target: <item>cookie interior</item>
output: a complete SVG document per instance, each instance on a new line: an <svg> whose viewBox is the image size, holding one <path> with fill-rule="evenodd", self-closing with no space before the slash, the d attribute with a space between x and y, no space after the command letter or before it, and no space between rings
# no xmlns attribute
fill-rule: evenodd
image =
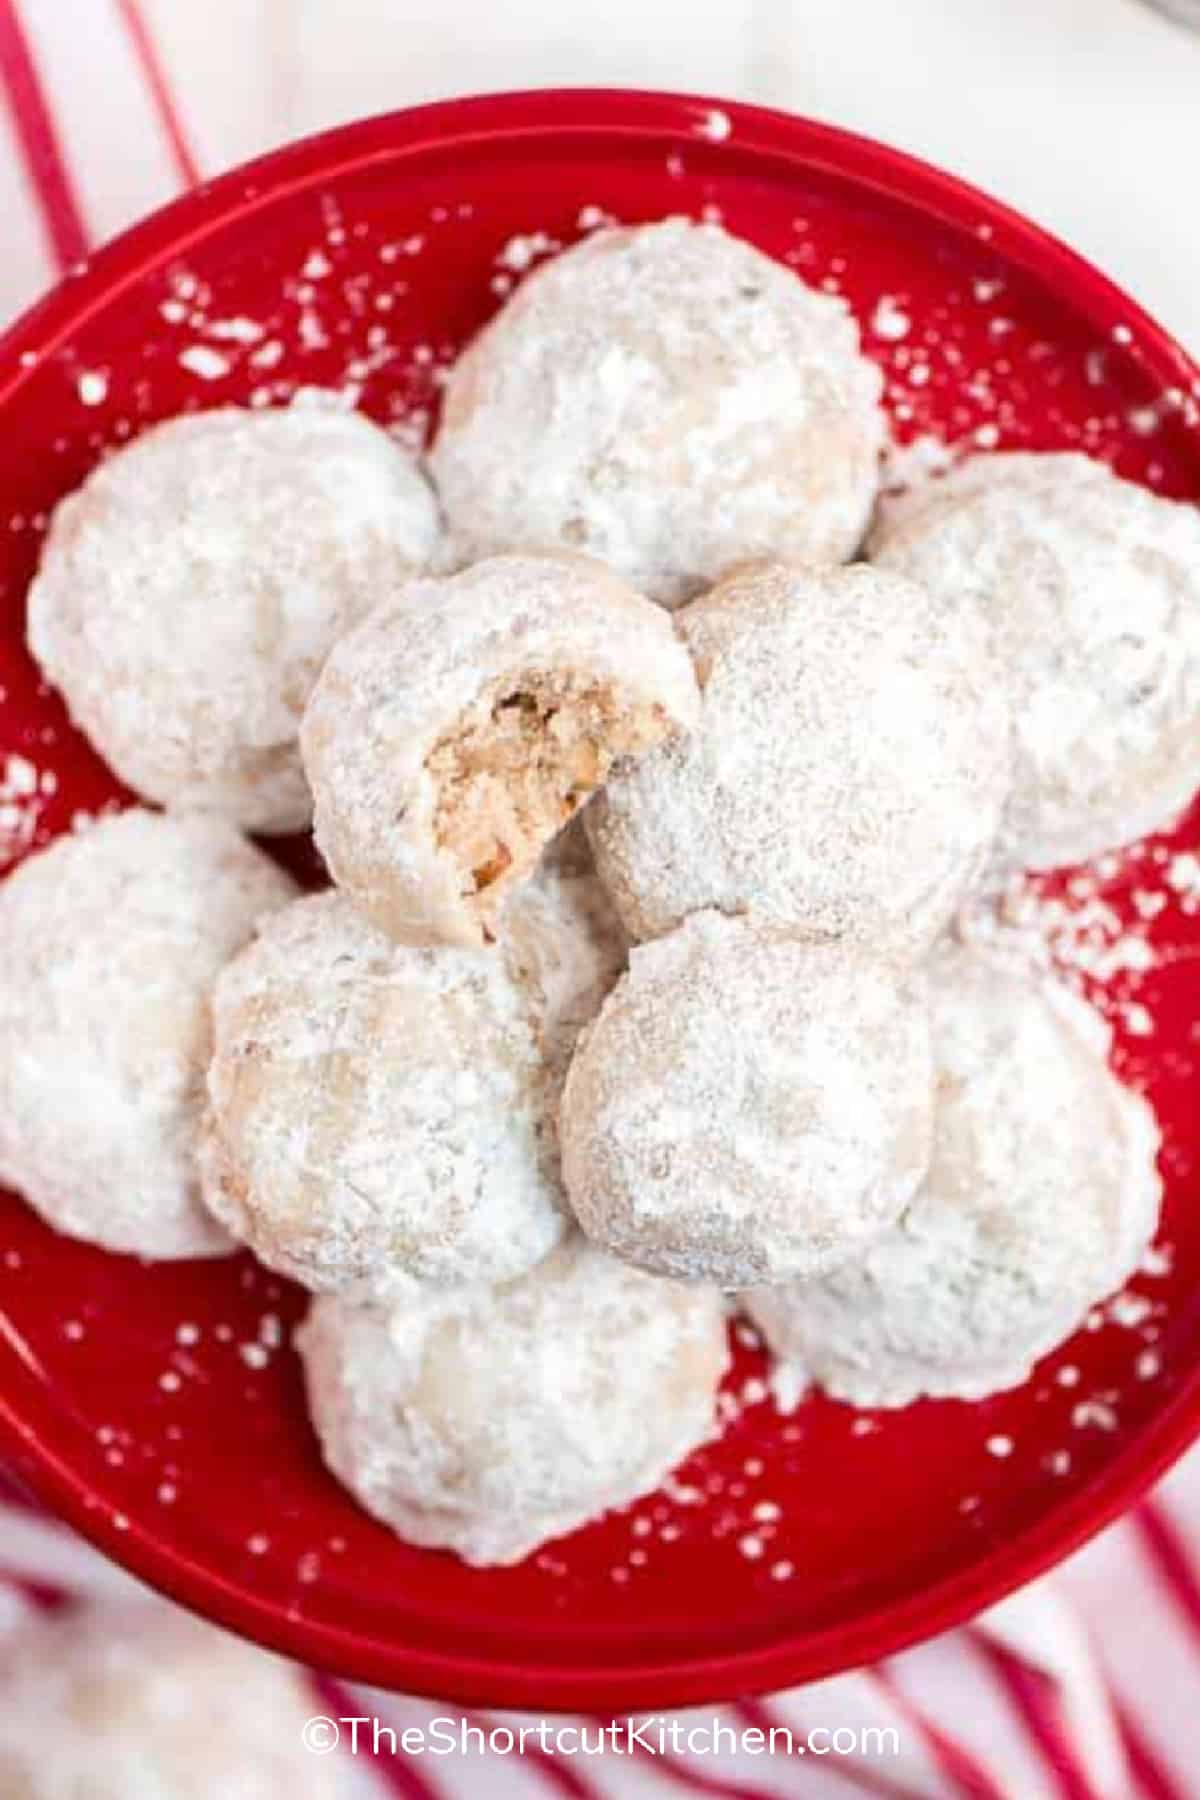
<svg viewBox="0 0 1200 1800"><path fill-rule="evenodd" d="M564 671L529 670L489 688L436 743L425 762L436 789L434 832L438 847L451 855L461 871L462 892L489 938L506 892L525 879L535 866L543 848L605 780L617 759L646 751L667 737L671 726L661 707L635 700L612 683Z"/></svg>

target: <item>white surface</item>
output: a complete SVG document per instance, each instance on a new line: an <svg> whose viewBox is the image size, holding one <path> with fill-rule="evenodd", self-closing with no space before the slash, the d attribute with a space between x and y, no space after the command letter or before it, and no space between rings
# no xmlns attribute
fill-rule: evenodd
<svg viewBox="0 0 1200 1800"><path fill-rule="evenodd" d="M1193 37L1137 0L741 0L659 0L502 0L276 0L149 0L148 6L208 166L223 165L277 141L361 114L457 93L526 85L607 83L703 90L787 107L885 139L970 178L1046 224L1125 286L1194 351L1200 351L1200 213L1195 198L1200 159L1200 36Z"/></svg>

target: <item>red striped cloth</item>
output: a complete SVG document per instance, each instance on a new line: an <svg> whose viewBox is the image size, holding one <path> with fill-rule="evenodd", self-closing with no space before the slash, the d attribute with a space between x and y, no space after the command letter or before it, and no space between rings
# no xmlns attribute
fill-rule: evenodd
<svg viewBox="0 0 1200 1800"><path fill-rule="evenodd" d="M398 1793L412 1800L532 1800L554 1792L578 1800L654 1800L686 1792L719 1800L851 1800L857 1795L884 1800L1184 1800L1196 1794L1200 1729L1200 1537L1190 1525L1197 1475L1185 1468L1171 1477L1157 1497L1058 1572L975 1622L878 1667L776 1695L675 1714L682 1728L723 1726L729 1731L789 1729L798 1739L811 1731L895 1729L897 1753L850 1752L806 1760L801 1778L795 1759L724 1748L705 1756L680 1748L566 1756L529 1741L524 1755L472 1748L462 1756L405 1755L402 1732L439 1720L444 1730L537 1727L533 1715L477 1711L354 1687L315 1673L309 1677L313 1714L374 1720L395 1732L395 1750L383 1731L376 1749L364 1727L355 1757L341 1749L359 1795ZM36 1607L87 1604L103 1607L127 1599L133 1582L52 1521L25 1505L0 1503L0 1637ZM596 1745L603 1720L556 1720L587 1732Z"/></svg>
<svg viewBox="0 0 1200 1800"><path fill-rule="evenodd" d="M855 1793L885 1800L1181 1800L1200 1791L1200 1459L1194 1456L1170 1477L1154 1499L1062 1569L962 1631L931 1642L887 1664L770 1698L730 1703L715 1716L734 1729L895 1726L902 1746L897 1757L832 1756L797 1762L738 1753L560 1757L532 1747L523 1755L431 1759L363 1750L354 1767L370 1791L427 1800L513 1800L555 1793L577 1800L649 1800L689 1792L722 1800L846 1800ZM5 257L0 262L0 319L15 311L98 241L221 163L269 141L203 157L177 92L187 71L167 68L147 0L0 0L0 214L5 220ZM29 1606L81 1602L100 1605L128 1591L128 1580L61 1528L29 1508L0 1502L0 1633L20 1620ZM455 1708L402 1697L359 1693L313 1675L313 1712L373 1715L396 1729L463 1717ZM473 1715L465 1722L484 1727L531 1723L515 1715ZM715 1715L707 1710L681 1719L711 1726ZM103 108L83 103L100 91Z"/></svg>

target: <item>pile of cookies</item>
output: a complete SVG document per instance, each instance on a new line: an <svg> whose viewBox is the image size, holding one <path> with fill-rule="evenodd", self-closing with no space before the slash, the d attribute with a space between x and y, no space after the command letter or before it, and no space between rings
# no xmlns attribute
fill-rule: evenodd
<svg viewBox="0 0 1200 1800"><path fill-rule="evenodd" d="M329 406L197 414L159 426L105 461L55 513L29 603L29 648L101 755L148 801L30 857L0 888L0 1173L58 1228L141 1257L216 1255L242 1245L316 1295L298 1341L327 1462L364 1505L411 1541L497 1564L647 1491L714 1430L731 1294L761 1327L785 1377L863 1406L982 1396L1015 1383L1137 1267L1159 1216L1155 1120L1109 1071L1105 1030L1089 1009L997 934L967 942L955 921L1015 871L1085 857L1171 820L1200 783L1200 517L1075 454L993 454L881 504L882 386L844 306L715 226L678 221L599 233L535 271L451 370L427 470L362 417ZM294 832L311 820L334 886L308 897L244 833Z"/></svg>

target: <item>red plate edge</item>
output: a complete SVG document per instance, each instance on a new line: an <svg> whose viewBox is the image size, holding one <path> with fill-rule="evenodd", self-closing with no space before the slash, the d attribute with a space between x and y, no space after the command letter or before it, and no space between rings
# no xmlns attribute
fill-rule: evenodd
<svg viewBox="0 0 1200 1800"><path fill-rule="evenodd" d="M48 354L70 338L96 309L172 255L179 255L234 217L245 216L293 191L328 182L383 155L414 154L445 143L509 140L545 130L623 133L675 143L714 108L728 115L741 145L781 161L835 173L917 206L959 230L980 231L1002 255L1069 299L1103 336L1120 324L1135 333L1131 351L1162 385L1200 380L1200 369L1142 309L1096 269L1043 229L954 176L864 137L773 110L703 96L581 88L509 93L452 100L376 117L311 137L242 166L179 199L114 240L0 336L0 406L23 378L22 356ZM1200 1372L1198 1368L1126 1454L1044 1521L931 1591L885 1608L868 1621L724 1657L632 1665L622 1673L623 1692L636 1692L638 1710L688 1704L786 1687L876 1660L971 1617L1062 1559L1133 1504L1200 1433ZM38 1493L87 1538L118 1562L171 1597L277 1650L378 1685L472 1703L556 1710L597 1710L613 1704L612 1669L511 1665L499 1677L493 1664L370 1640L306 1620L294 1622L181 1555L167 1540L132 1524L124 1531L91 1505L89 1491L22 1421L10 1395L0 1395L0 1450L18 1460Z"/></svg>

